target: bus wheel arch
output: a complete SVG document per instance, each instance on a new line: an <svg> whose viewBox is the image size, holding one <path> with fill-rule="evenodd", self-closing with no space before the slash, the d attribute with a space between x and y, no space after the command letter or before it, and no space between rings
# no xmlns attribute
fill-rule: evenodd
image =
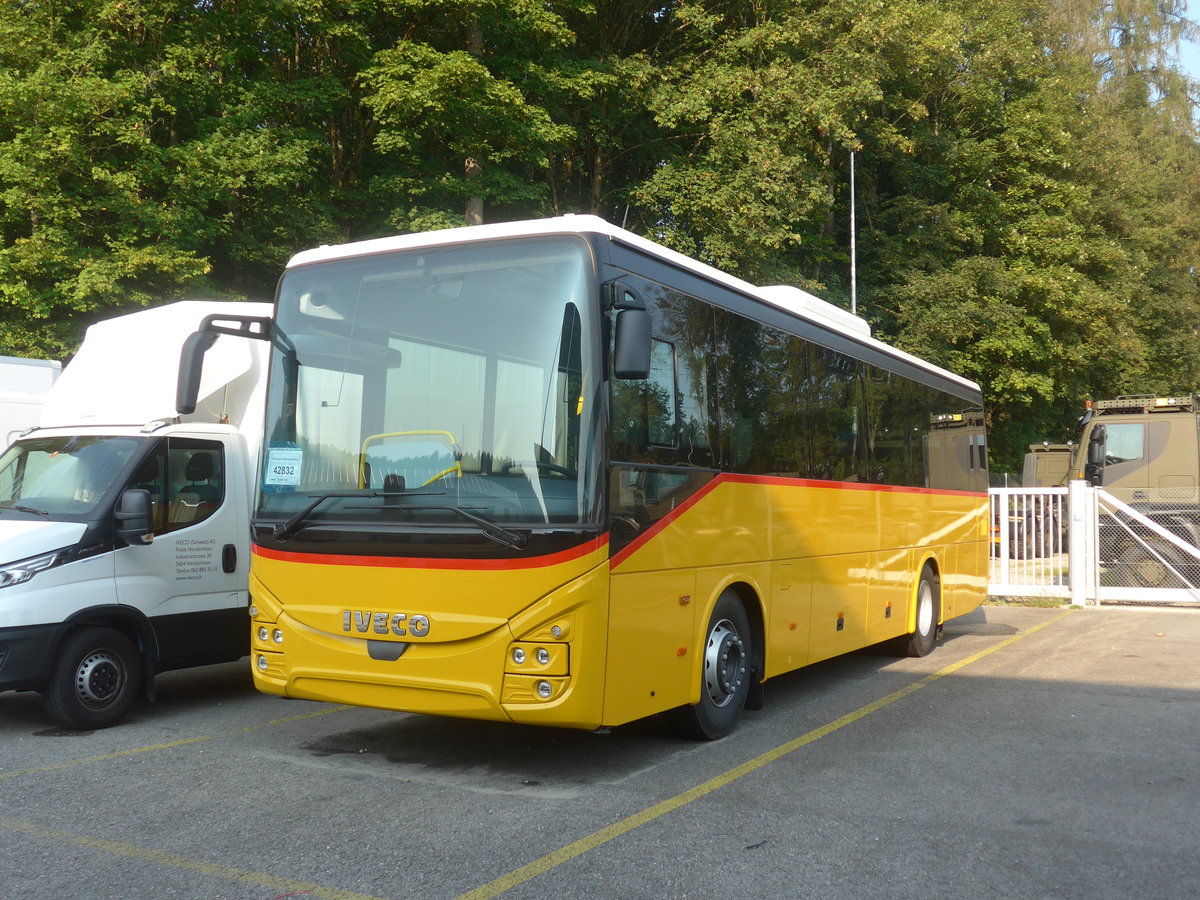
<svg viewBox="0 0 1200 900"><path fill-rule="evenodd" d="M752 686L761 680L762 615L752 591L743 585L730 585L721 591L707 619L699 649L699 697L697 703L676 710L679 729L688 736L699 740L715 740L731 732L752 693Z"/></svg>
<svg viewBox="0 0 1200 900"><path fill-rule="evenodd" d="M929 655L935 647L941 625L943 609L940 572L935 559L929 558L923 563L914 590L909 632L897 641L896 648L901 655L913 657L923 657Z"/></svg>

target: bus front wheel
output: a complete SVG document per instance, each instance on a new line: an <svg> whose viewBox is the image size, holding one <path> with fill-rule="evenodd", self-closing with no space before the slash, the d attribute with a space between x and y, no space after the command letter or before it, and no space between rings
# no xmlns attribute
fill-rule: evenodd
<svg viewBox="0 0 1200 900"><path fill-rule="evenodd" d="M753 675L753 639L747 615L739 598L731 592L725 592L718 600L710 617L705 635L699 703L678 710L680 728L687 736L702 740L716 740L732 731L745 704Z"/></svg>

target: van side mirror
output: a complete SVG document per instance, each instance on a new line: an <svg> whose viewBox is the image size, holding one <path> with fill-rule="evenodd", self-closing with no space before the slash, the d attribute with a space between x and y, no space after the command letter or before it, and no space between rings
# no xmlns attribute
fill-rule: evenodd
<svg viewBox="0 0 1200 900"><path fill-rule="evenodd" d="M1106 426L1098 425L1093 428L1087 447L1087 460L1084 472L1085 479L1093 486L1103 486L1106 458Z"/></svg>
<svg viewBox="0 0 1200 900"><path fill-rule="evenodd" d="M153 513L151 497L149 491L142 489L127 489L120 496L115 514L116 525L115 530L116 536L130 544L149 545L153 539Z"/></svg>

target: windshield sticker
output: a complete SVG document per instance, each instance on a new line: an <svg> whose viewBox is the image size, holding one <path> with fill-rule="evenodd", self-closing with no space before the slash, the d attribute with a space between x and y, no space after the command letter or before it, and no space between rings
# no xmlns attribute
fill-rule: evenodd
<svg viewBox="0 0 1200 900"><path fill-rule="evenodd" d="M285 486L299 486L303 452L300 448L279 448L273 447L268 450L267 461L263 478L264 485Z"/></svg>

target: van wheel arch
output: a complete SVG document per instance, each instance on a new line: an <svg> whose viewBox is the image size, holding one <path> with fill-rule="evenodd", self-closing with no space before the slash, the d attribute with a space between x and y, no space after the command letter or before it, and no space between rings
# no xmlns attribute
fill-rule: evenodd
<svg viewBox="0 0 1200 900"><path fill-rule="evenodd" d="M158 642L153 626L147 617L139 611L129 607L105 606L80 611L67 619L68 629L64 631L59 641L60 646L76 629L90 627L106 628L120 633L133 643L141 662L141 697L148 702L155 702L154 680L159 658ZM54 653L59 652L56 646Z"/></svg>

